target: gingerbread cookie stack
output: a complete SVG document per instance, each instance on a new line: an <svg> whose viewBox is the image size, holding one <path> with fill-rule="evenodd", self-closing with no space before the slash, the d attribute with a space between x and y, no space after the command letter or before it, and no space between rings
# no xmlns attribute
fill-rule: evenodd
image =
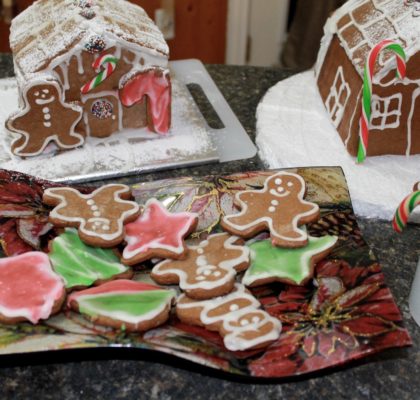
<svg viewBox="0 0 420 400"><path fill-rule="evenodd" d="M20 107L5 123L14 138L11 147L13 154L23 157L40 155L51 142L59 149L68 150L82 145L88 136L103 138L128 128L149 127L152 131L162 134L169 132L171 117L171 86L168 65L169 49L159 29L140 7L123 0L38 0L13 20L11 27L10 44L14 58L15 71L21 100Z"/></svg>

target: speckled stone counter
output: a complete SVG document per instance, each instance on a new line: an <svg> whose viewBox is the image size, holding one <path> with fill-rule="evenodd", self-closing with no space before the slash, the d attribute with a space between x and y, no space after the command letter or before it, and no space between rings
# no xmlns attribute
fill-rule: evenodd
<svg viewBox="0 0 420 400"><path fill-rule="evenodd" d="M263 383L247 382L219 375L213 371L183 362L154 355L128 351L88 350L33 357L0 358L0 398L22 399L27 398L55 398L78 399L82 398L115 399L122 398L145 399L247 399L325 399L420 399L420 330L410 316L408 309L408 297L411 283L420 251L420 227L410 227L401 235L394 234L389 222L359 219L364 236L379 259L388 284L403 314L406 325L413 339L413 347L404 349L390 350L348 365L343 368L326 371L316 376L306 377L292 382L288 381ZM209 65L208 70L250 136L254 139L256 106L268 88L292 73L287 71L269 68L239 67ZM260 159L256 158L222 164L215 164L131 177L124 180L129 183L144 180L152 180L170 177L230 173L265 168ZM12 65L10 56L0 56L0 76L12 76Z"/></svg>

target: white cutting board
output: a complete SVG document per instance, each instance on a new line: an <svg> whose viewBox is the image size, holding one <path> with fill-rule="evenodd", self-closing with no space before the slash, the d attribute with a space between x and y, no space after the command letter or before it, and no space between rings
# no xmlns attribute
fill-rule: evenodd
<svg viewBox="0 0 420 400"><path fill-rule="evenodd" d="M18 109L18 94L16 81L10 78L0 80L0 167L34 175L38 177L55 181L78 182L111 178L172 168L184 167L218 161L223 162L252 157L257 153L255 147L201 62L197 60L183 60L170 63L173 84L172 127L169 136L160 136L151 132L146 128L125 131L103 139L88 138L83 147L56 154L52 153L25 159L14 156L10 151L11 135L4 129L4 123L10 113ZM208 125L198 108L186 85L192 83L199 84L225 126L221 129L212 129Z"/></svg>

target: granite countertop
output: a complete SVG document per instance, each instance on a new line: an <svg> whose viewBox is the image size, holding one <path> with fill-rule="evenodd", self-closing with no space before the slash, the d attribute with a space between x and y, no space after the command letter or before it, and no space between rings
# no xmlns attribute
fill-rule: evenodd
<svg viewBox="0 0 420 400"><path fill-rule="evenodd" d="M400 236L394 233L389 222L358 218L364 236L379 259L387 282L401 311L413 341L412 348L385 351L377 355L350 364L343 368L326 371L315 377L307 377L291 382L250 383L218 375L210 370L186 364L178 359L170 360L154 355L113 351L84 351L15 359L8 357L0 358L0 398L65 398L72 399L87 398L180 399L193 398L197 399L220 398L224 400L242 398L267 399L321 399L325 398L350 399L411 399L420 398L420 328L415 324L408 311L408 297L419 254L420 228L411 226ZM255 137L255 110L261 98L269 88L292 73L281 69L269 68L208 65L207 69L250 136ZM128 178L126 182L192 175L224 174L265 168L262 162L256 155L253 159L167 171ZM13 76L11 57L7 55L0 55L0 77Z"/></svg>

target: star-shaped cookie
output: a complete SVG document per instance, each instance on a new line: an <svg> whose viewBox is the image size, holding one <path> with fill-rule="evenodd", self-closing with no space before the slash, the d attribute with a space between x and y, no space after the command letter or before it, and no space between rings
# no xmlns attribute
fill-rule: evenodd
<svg viewBox="0 0 420 400"><path fill-rule="evenodd" d="M207 299L222 295L231 291L234 285L236 273L247 268L249 264L249 248L237 244L240 239L225 233L211 235L197 246L188 246L187 258L183 260L166 260L156 265L153 269L151 275L154 280L160 284L179 284L180 288L191 298L198 299Z"/></svg>
<svg viewBox="0 0 420 400"><path fill-rule="evenodd" d="M304 200L306 185L302 177L296 174L285 172L279 172L267 178L262 189L258 190L239 191L235 196L234 203L241 211L237 214L224 216L221 222L222 227L229 232L244 238L250 238L262 231L269 230L273 245L292 248L306 246L308 239L306 231L298 228L299 226L318 219L319 215L319 208L317 204Z"/></svg>
<svg viewBox="0 0 420 400"><path fill-rule="evenodd" d="M324 258L329 254L336 243L338 238L335 236L326 236L322 237L309 237L309 241L308 245L302 248L289 249L273 246L269 240L258 241L249 245L251 252L251 264L243 278L242 283L248 286L252 287L261 285L275 281L296 285L304 285L308 280L312 278L315 264Z"/></svg>
<svg viewBox="0 0 420 400"><path fill-rule="evenodd" d="M90 245L101 247L113 247L119 244L123 240L124 234L123 225L135 219L140 214L140 207L135 201L124 200L131 197L131 192L128 186L120 184L109 184L99 188L90 194L84 195L75 189L66 187L60 188L52 188L45 190L43 197L43 202L51 206L57 206L50 212L49 219L55 226L66 227L78 227L78 232L81 240Z"/></svg>
<svg viewBox="0 0 420 400"><path fill-rule="evenodd" d="M134 221L125 226L125 235L124 239L127 244L122 255L122 262L127 265L133 265L154 257L161 258L168 258L177 259L184 258L187 249L184 243L184 238L194 231L198 222L198 217L196 214L187 212L171 213L157 200L152 197L145 205L143 214Z"/></svg>

